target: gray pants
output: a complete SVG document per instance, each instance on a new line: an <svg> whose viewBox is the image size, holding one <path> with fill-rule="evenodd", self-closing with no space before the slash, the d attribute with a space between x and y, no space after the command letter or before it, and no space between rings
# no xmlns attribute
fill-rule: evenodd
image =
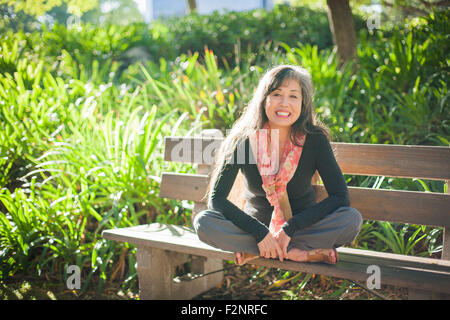
<svg viewBox="0 0 450 320"><path fill-rule="evenodd" d="M311 250L319 248L335 248L349 243L355 239L361 229L362 223L362 218L360 213L356 209L349 207L340 207L316 223L306 228L295 232L288 247L288 251L294 247L303 250ZM196 215L193 222L194 227L200 240L212 246L226 251L237 252L245 252L259 255L259 250L255 238L250 234L244 231L225 218L220 212L213 210L205 210Z"/></svg>

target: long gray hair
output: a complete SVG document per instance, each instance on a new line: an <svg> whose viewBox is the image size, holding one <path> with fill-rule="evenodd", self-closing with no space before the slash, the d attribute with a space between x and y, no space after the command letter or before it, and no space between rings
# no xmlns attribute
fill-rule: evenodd
<svg viewBox="0 0 450 320"><path fill-rule="evenodd" d="M234 152L239 144L262 128L268 120L265 109L266 98L274 91L279 88L286 79L297 80L302 90L302 104L300 116L291 127L290 139L294 144L298 145L297 138L299 134L314 133L324 133L330 141L331 138L328 129L317 118L314 110L313 103L314 87L310 73L305 69L299 66L291 65L279 65L267 71L261 79L249 104L245 107L241 116L235 123L222 143L216 156L215 166L211 174L211 177L205 198L207 198L209 203L218 178L228 160L232 158Z"/></svg>

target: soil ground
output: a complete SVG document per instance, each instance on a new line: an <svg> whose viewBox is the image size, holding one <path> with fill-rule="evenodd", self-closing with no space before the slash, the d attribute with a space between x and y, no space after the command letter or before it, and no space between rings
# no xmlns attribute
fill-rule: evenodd
<svg viewBox="0 0 450 320"><path fill-rule="evenodd" d="M395 288L391 286L383 286L378 290L369 291L347 280L340 279L318 275L301 274L251 265L251 264L240 267L230 268L234 265L223 263L227 269L224 273L224 280L220 285L194 298L193 300L314 300L379 300L385 298L391 300L407 300L407 290L403 288ZM7 300L135 300L139 299L139 293L130 291L124 292L121 288L121 282L105 282L102 292L98 295L95 284L92 290L88 290L82 293L78 290L70 290L60 281L29 276L18 275L12 278L0 282L0 300Z"/></svg>

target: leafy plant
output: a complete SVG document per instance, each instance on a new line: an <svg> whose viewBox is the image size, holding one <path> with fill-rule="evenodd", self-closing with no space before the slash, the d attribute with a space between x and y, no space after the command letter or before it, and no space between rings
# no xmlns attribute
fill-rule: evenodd
<svg viewBox="0 0 450 320"><path fill-rule="evenodd" d="M416 226L411 232L411 226L407 224L400 227L398 231L395 228L390 222L378 222L378 226L380 227L380 231L371 231L375 236L384 243L389 250L394 253L403 254L408 255L406 254L414 255L414 251L415 247L422 239L426 237L426 234L420 235L420 232L423 231L422 227Z"/></svg>

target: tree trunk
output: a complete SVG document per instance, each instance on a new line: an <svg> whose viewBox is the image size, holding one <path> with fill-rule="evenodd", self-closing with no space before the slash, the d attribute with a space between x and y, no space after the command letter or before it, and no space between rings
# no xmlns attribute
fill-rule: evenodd
<svg viewBox="0 0 450 320"><path fill-rule="evenodd" d="M196 11L197 9L196 0L187 0L188 4L188 7L189 13L192 13Z"/></svg>
<svg viewBox="0 0 450 320"><path fill-rule="evenodd" d="M341 63L340 64L341 66L349 62L354 61L357 65L356 33L355 30L349 0L327 0L329 21L334 43L337 47L337 53Z"/></svg>

